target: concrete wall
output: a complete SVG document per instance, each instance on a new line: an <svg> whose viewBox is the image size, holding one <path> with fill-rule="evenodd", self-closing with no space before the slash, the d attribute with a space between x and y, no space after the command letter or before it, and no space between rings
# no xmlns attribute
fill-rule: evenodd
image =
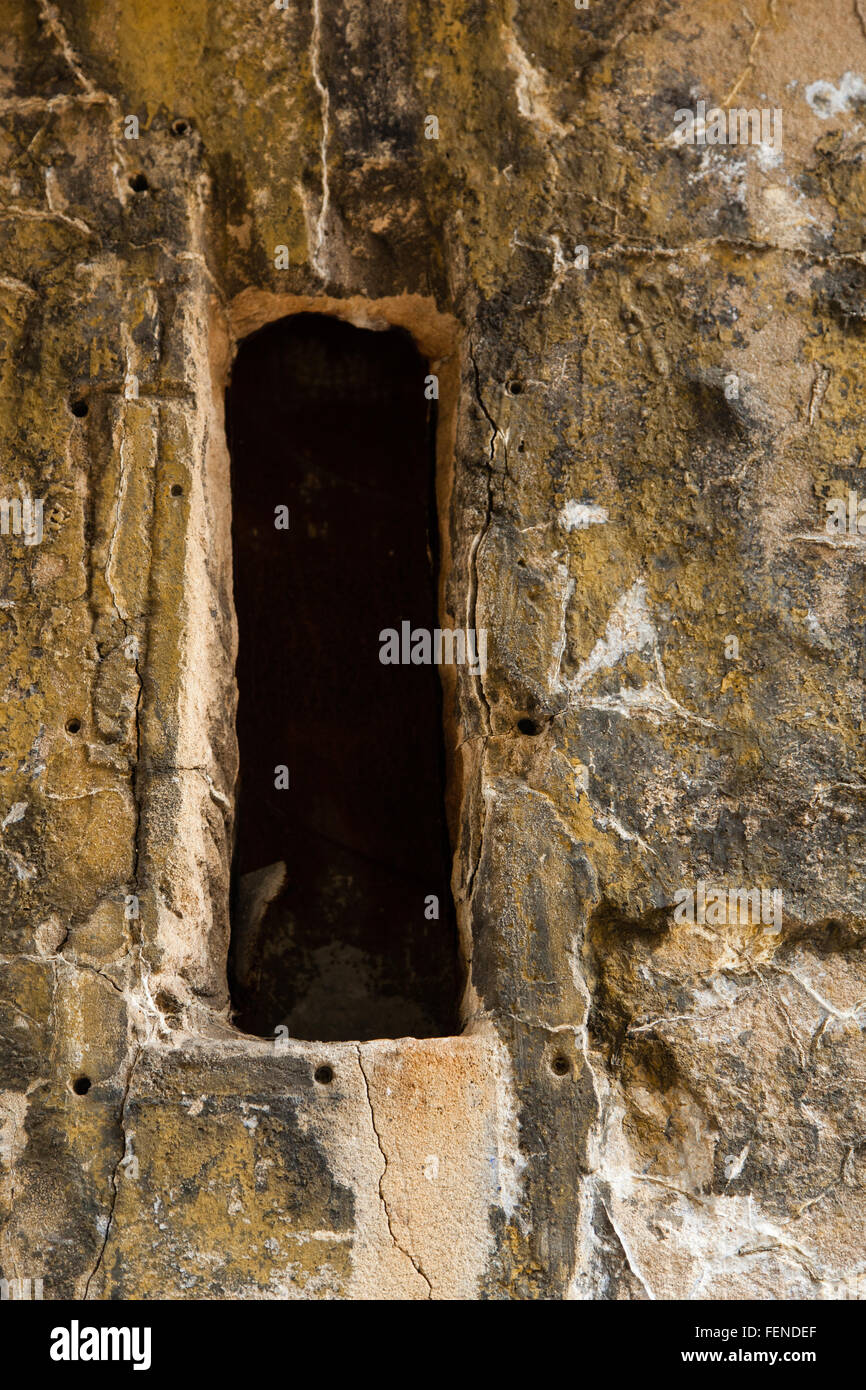
<svg viewBox="0 0 866 1390"><path fill-rule="evenodd" d="M588 6L352 0L201 0L1 1L0 474L5 495L44 501L43 537L0 536L1 739L0 1275L44 1280L45 1298L841 1298L862 1296L864 1183L864 524L828 530L828 500L862 491L866 28L859 5L590 0ZM234 749L230 517L223 395L237 341L260 325L304 308L410 330L443 383L438 465L443 622L488 629L488 672L444 671L454 883L467 981L460 1038L325 1044L251 1040L231 1027L225 970ZM699 102L769 112L763 142L678 144L678 113ZM765 888L767 912L740 913L711 890Z"/></svg>

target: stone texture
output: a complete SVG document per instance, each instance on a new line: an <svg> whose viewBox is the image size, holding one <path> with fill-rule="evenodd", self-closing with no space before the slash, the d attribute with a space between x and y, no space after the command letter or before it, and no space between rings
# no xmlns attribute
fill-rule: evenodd
<svg viewBox="0 0 866 1390"><path fill-rule="evenodd" d="M863 1293L864 552L861 540L827 541L825 499L862 487L866 30L860 5L591 0L589 7L323 0L272 4L3 1L0 422L3 495L45 498L44 541L0 540L2 660L0 1274L45 1280L45 1297L857 1298ZM279 1047L239 1036L229 1022L225 968L234 750L230 524L222 397L237 338L302 307L410 330L442 379L439 474L444 619L489 629L488 674L444 671L455 892L467 973L461 1038ZM696 100L783 108L783 149L675 147L674 112ZM674 921L675 893L700 881L783 892L783 929ZM126 115L140 117L138 141L123 138Z"/></svg>

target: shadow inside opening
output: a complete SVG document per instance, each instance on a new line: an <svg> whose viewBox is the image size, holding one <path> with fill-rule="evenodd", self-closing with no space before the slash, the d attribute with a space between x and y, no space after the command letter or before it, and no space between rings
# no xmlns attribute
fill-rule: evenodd
<svg viewBox="0 0 866 1390"><path fill-rule="evenodd" d="M281 1024L294 1037L327 1041L408 1036L439 1036L457 1033L458 957L445 812L441 685L436 665L382 665L379 633L409 620L414 628L436 629L435 403L425 400L426 365L406 332L362 330L325 315L301 314L270 324L241 344L227 394L227 426L232 468L234 588L239 637L237 672L240 769L233 875L229 984L236 1025L248 1033L271 1037Z"/></svg>

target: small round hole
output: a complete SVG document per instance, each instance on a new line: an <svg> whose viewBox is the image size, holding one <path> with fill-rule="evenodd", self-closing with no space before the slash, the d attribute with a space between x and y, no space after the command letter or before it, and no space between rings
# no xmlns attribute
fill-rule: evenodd
<svg viewBox="0 0 866 1390"><path fill-rule="evenodd" d="M323 1085L330 1084L334 1078L334 1073L332 1068L328 1065L322 1065L317 1068L314 1074L317 1082Z"/></svg>
<svg viewBox="0 0 866 1390"><path fill-rule="evenodd" d="M527 736L536 736L541 733L541 726L534 720L525 716L519 720L517 724L518 731Z"/></svg>
<svg viewBox="0 0 866 1390"><path fill-rule="evenodd" d="M507 388L510 395L518 395L522 393L524 388L521 380L513 379L508 383Z"/></svg>
<svg viewBox="0 0 866 1390"><path fill-rule="evenodd" d="M132 190L139 193L148 191L150 186L147 178L144 173L140 172L129 178L129 185Z"/></svg>
<svg viewBox="0 0 866 1390"><path fill-rule="evenodd" d="M88 413L89 407L87 401L81 398L77 398L72 400L69 407L72 414L77 418L84 418Z"/></svg>
<svg viewBox="0 0 866 1390"><path fill-rule="evenodd" d="M176 136L183 136L189 129L188 123L186 120L179 118L173 122L171 127L172 133Z"/></svg>
<svg viewBox="0 0 866 1390"><path fill-rule="evenodd" d="M551 1070L558 1076L564 1076L570 1072L571 1068L571 1064L568 1058L562 1054L558 1054L551 1060Z"/></svg>
<svg viewBox="0 0 866 1390"><path fill-rule="evenodd" d="M73 1092L77 1095L82 1096L87 1094L91 1088L91 1081L89 1077L85 1076L79 1076L73 1082L72 1086Z"/></svg>
<svg viewBox="0 0 866 1390"><path fill-rule="evenodd" d="M81 730L81 720L75 717L68 720L65 727L67 732L73 735L78 734Z"/></svg>
<svg viewBox="0 0 866 1390"><path fill-rule="evenodd" d="M178 484L173 484L170 489L170 492L173 497L178 497L183 495L183 489L182 485Z"/></svg>

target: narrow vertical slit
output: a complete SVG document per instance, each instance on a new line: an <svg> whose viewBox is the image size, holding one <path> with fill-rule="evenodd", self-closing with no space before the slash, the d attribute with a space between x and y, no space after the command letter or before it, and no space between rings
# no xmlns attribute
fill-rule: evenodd
<svg viewBox="0 0 866 1390"><path fill-rule="evenodd" d="M438 537L435 494L435 404L424 396L428 367L406 332L362 330L325 315L299 314L262 328L240 346L227 395L227 424L232 465L234 582L239 641L237 670L239 765L229 981L236 1024L246 1032L269 1037L282 1025L294 1037L326 1041L407 1036L441 1036L457 1031L457 943L445 815L441 685L436 664L382 664L383 630L436 630Z"/></svg>

